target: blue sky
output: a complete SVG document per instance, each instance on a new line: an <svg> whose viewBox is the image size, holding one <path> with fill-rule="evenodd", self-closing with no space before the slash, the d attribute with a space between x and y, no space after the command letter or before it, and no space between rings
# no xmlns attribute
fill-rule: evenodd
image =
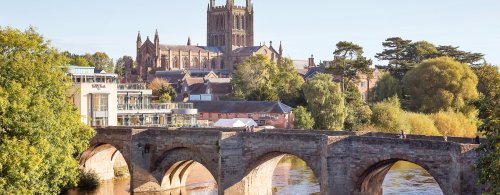
<svg viewBox="0 0 500 195"><path fill-rule="evenodd" d="M460 46L462 50L484 53L487 61L500 65L500 0L351 0L347 1L333 0L253 0L255 12L255 45L260 42L273 40L275 46L282 40L286 56L296 59L307 59L311 54L315 55L317 62L331 59L337 41L351 41L364 47L366 55L371 58L383 49L381 44L387 37L398 36L415 41L426 40L439 45L451 45ZM155 29L159 30L161 44L185 44L189 35L193 44L206 45L206 12L208 0L53 0L3 0L0 5L0 26L11 26L24 29L32 25L58 48L79 54L103 51L115 59L123 55L135 56L135 43L137 31L141 31L144 41L147 35L153 37ZM235 0L237 4L243 5L246 0ZM224 4L226 0L218 0L216 4ZM384 63L375 61L378 65Z"/></svg>

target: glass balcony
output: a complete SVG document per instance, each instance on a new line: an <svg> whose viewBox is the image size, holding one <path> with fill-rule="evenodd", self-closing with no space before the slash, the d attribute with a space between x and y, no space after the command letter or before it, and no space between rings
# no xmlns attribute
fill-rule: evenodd
<svg viewBox="0 0 500 195"><path fill-rule="evenodd" d="M126 84L119 84L118 86L118 90L123 90L121 91L128 90L147 90L147 85L144 83L130 83Z"/></svg>
<svg viewBox="0 0 500 195"><path fill-rule="evenodd" d="M150 104L118 104L118 110L163 110L182 109L193 109L193 104L191 103L154 103Z"/></svg>

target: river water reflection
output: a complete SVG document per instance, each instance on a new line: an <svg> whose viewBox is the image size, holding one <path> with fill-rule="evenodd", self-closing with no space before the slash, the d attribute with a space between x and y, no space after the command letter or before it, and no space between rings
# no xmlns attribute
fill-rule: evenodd
<svg viewBox="0 0 500 195"><path fill-rule="evenodd" d="M443 194L433 177L420 167L410 163L400 161L394 165L385 178L383 185L383 195L422 195L427 194L438 195ZM318 183L311 169L306 165L304 161L294 157L286 156L281 161L275 169L273 179L273 194L280 195L311 194L319 194L320 188ZM124 195L129 194L129 180L105 182L94 192L80 192L74 191L69 194L82 195L110 195L108 194ZM163 194L179 194L202 195L217 195L216 185L214 181L200 181L199 178L195 178L190 186L186 188L180 189L170 192L160 193Z"/></svg>

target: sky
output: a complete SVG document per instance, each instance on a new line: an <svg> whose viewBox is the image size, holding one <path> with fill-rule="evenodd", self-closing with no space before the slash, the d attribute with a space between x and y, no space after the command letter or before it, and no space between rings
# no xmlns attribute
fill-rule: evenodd
<svg viewBox="0 0 500 195"><path fill-rule="evenodd" d="M488 62L500 65L500 1L495 0L332 0L252 0L255 12L254 21L255 44L272 41L275 47L282 41L285 56L295 59L308 59L312 53L317 63L322 60L332 60L336 42L351 41L364 47L365 55L374 60L374 64L385 64L374 58L375 54L383 50L382 42L387 38L396 36L415 41L425 40L438 45L449 45L460 46L461 50L483 53ZM186 44L189 35L193 44L206 45L206 11L209 0L32 0L0 0L0 27L10 26L22 29L33 26L56 47L63 51L69 51L76 54L93 53L98 51L107 52L114 60L126 54L135 58L136 52L135 47L138 30L141 32L143 41L149 36L153 39L155 30L158 30L161 44ZM244 5L246 0L234 0L237 5ZM225 0L216 0L218 5L225 4Z"/></svg>

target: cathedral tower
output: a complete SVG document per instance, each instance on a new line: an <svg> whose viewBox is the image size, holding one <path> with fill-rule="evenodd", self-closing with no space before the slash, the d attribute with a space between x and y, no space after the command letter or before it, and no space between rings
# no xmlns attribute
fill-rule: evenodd
<svg viewBox="0 0 500 195"><path fill-rule="evenodd" d="M210 0L210 4L208 5L207 16L207 46L222 47L225 53L228 54L233 50L237 48L254 46L253 12L253 7L250 0L246 0L246 6L240 6L234 5L234 0L227 0L225 6L216 6L215 0Z"/></svg>

